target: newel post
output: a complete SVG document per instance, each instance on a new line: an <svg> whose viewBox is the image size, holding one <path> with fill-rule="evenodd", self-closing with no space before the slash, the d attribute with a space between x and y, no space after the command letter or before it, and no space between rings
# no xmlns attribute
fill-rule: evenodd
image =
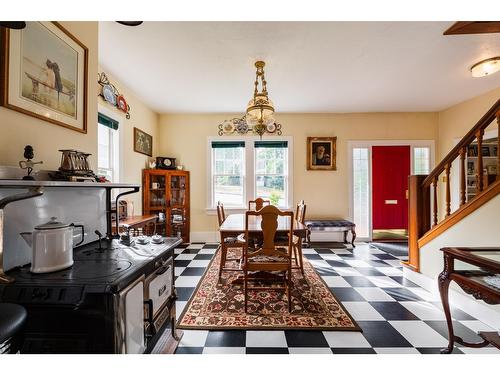
<svg viewBox="0 0 500 375"><path fill-rule="evenodd" d="M408 233L409 257L408 262L403 263L414 271L419 271L419 254L418 241L427 231L431 229L431 211L430 186L423 187L422 185L427 175L411 175L409 178L409 196L408 202L409 208Z"/></svg>

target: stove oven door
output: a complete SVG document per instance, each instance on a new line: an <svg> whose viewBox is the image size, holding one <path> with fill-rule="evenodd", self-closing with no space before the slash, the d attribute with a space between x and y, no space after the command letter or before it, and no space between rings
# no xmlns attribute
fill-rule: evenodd
<svg viewBox="0 0 500 375"><path fill-rule="evenodd" d="M142 276L133 282L117 295L115 297L115 314L117 314L115 334L116 353L137 354L141 354L145 351L144 324L144 285L145 277Z"/></svg>

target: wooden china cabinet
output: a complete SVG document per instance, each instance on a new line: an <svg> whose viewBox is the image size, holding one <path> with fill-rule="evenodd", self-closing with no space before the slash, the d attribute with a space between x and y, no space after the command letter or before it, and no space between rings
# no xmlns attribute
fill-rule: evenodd
<svg viewBox="0 0 500 375"><path fill-rule="evenodd" d="M178 236L182 237L184 243L188 243L190 230L190 216L189 175L189 171L154 169L145 169L143 172L143 215L154 214L159 216L157 227L157 232L162 235L174 237Z"/></svg>

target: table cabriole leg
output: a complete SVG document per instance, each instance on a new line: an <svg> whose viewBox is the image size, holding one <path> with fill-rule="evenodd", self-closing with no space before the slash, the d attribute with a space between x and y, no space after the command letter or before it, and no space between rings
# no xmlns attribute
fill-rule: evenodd
<svg viewBox="0 0 500 375"><path fill-rule="evenodd" d="M454 333L452 320L449 302L449 298L448 294L449 290L449 285L451 281L449 277L450 274L453 270L453 260L449 256L445 254L444 257L444 267L443 271L439 274L438 281L438 286L440 294L442 304L446 319L448 329L449 343L447 347L441 350L441 354L449 354L453 351L455 338Z"/></svg>

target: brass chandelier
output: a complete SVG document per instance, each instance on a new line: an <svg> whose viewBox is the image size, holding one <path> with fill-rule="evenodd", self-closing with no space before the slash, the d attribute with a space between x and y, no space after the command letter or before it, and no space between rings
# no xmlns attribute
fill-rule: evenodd
<svg viewBox="0 0 500 375"><path fill-rule="evenodd" d="M275 133L281 136L281 124L276 123L274 117L274 107L273 103L269 98L267 88L267 82L264 73L265 61L255 61L256 73L256 78L254 84L254 91L253 98L249 101L246 109L246 113L243 117L225 121L219 125L219 135L230 134L236 132L240 134L245 134L251 131L261 137L266 133L272 134Z"/></svg>

